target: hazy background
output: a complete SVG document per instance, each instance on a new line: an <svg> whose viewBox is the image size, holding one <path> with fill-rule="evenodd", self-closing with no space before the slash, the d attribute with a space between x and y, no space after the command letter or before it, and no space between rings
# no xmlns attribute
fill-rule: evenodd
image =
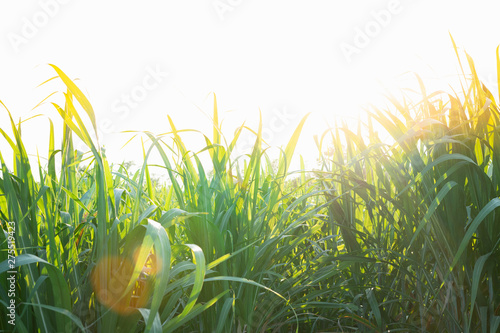
<svg viewBox="0 0 500 333"><path fill-rule="evenodd" d="M49 115L56 123L56 131L61 132L61 121L50 102L31 110L52 92L64 89L60 82L53 81L36 88L56 73L46 64L55 64L73 78L90 99L98 119L100 141L112 161L142 160L139 140L124 150L119 149L131 136L120 132L126 130L147 130L157 134L170 131L166 115L171 115L178 129L191 128L209 133L214 91L217 96L220 115L224 120L225 135L232 139L234 129L244 121L255 129L261 110L266 141L275 147L285 144L302 117L312 111L299 144L299 151L311 165L318 154L312 138L339 120L356 121L364 104L383 104L383 88L415 87L416 81L410 71L420 73L430 90L447 88L449 83L458 82L458 65L449 36L450 31L458 45L474 58L480 76L493 90L496 78L495 49L500 43L500 3L496 1L433 1L427 0L375 1L322 0L314 1L211 0L197 1L124 1L32 0L26 1L0 1L0 97L16 119L26 119L37 114ZM48 139L48 121L41 117L23 124L25 144L31 153L46 156ZM188 135L188 147L202 148L203 142L201 135ZM8 114L2 109L0 113L0 128L8 128ZM5 140L0 139L0 150L10 156ZM254 137L245 132L242 143L250 143ZM56 94L48 100L61 103L61 94ZM243 153L250 144L243 144L240 149Z"/></svg>

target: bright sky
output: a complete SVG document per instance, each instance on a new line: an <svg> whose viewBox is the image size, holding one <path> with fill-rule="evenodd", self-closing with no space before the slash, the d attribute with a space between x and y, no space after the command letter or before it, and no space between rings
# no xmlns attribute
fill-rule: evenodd
<svg viewBox="0 0 500 333"><path fill-rule="evenodd" d="M356 119L363 104L380 102L382 87L413 87L416 80L407 71L415 71L423 77L429 89L446 89L449 83L456 82L457 63L448 33L452 33L457 44L472 56L481 77L492 87L495 76L495 49L500 43L499 1L362 0L325 0L307 1L285 0L241 0L167 1L28 0L24 1L0 1L0 97L15 117L24 119L39 113L46 114L60 124L59 117L49 103L32 110L42 99L63 86L53 81L42 87L36 87L56 73L46 64L55 64L72 78L79 78L78 85L88 96L96 112L101 133L100 139L112 161L141 160L138 144L124 150L119 149L131 135L118 133L125 130L148 130L154 133L169 132L167 115L171 116L178 128L192 128L210 133L210 120L204 113L212 113L212 92L216 93L227 136L231 139L235 127L245 121L255 128L261 109L266 138L271 145L278 146L286 143L295 127L306 113L312 112L299 145L299 152L312 161L317 153L312 137L319 134L337 119ZM28 150L46 156L48 137L48 121L40 118L27 122L23 133ZM195 147L201 147L202 137L190 135L186 140ZM6 129L8 125L4 110L0 114L0 127ZM2 138L0 148L4 152L7 146ZM49 100L62 103L59 95ZM248 141L253 137L245 133L243 140Z"/></svg>

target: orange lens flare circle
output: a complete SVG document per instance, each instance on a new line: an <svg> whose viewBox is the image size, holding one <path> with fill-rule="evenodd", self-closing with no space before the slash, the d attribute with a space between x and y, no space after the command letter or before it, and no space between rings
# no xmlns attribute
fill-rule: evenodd
<svg viewBox="0 0 500 333"><path fill-rule="evenodd" d="M126 289L134 271L134 263L126 258L115 256L117 257L107 257L102 259L98 262L91 275L91 283L96 297L100 303L117 313L127 315L133 312L138 308L144 307L148 300L151 290L151 280L143 277L142 273L135 282L135 284L128 292Z"/></svg>

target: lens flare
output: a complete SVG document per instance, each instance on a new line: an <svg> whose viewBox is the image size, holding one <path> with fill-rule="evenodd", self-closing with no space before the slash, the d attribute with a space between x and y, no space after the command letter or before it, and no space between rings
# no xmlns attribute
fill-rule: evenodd
<svg viewBox="0 0 500 333"><path fill-rule="evenodd" d="M117 256L112 257L107 257L100 260L92 272L91 279L92 287L99 302L105 306L120 314L126 315L134 312L136 308L140 308L145 306L148 300L151 289L151 282L146 271L151 270L145 265L139 276L130 290L126 290L134 271L134 263L129 259Z"/></svg>

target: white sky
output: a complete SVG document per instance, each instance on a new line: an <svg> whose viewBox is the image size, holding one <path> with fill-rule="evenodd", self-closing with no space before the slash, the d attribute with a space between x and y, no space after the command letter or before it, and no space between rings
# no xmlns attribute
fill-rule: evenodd
<svg viewBox="0 0 500 333"><path fill-rule="evenodd" d="M448 33L452 33L459 47L463 47L474 59L478 71L487 84L495 79L495 49L500 43L500 1L360 0L320 0L314 1L274 0L134 1L58 0L0 1L0 97L16 118L24 119L39 113L47 114L58 124L56 130L61 132L59 117L49 103L32 110L44 97L64 87L54 81L37 89L38 85L55 74L47 63L56 64L71 77L80 79L77 83L92 103L102 130L114 132L100 135L111 161L142 160L137 145L119 150L131 135L115 133L125 130L147 130L156 133L169 132L167 115L171 116L179 129L192 128L211 134L210 121L198 108L211 115L212 109L211 91L217 93L220 115L225 121L226 135L231 139L234 128L245 120L255 128L260 108L271 145L284 145L302 116L312 111L297 151L312 161L317 153L312 137L319 134L337 119L355 119L364 104L381 101L381 83L388 87L414 87L415 79L404 72L415 71L423 77L429 89L446 89L448 84L456 81L457 63ZM48 121L40 118L27 122L23 133L28 151L45 155L48 139ZM355 47L356 36L359 48L348 61L341 47ZM190 135L186 140L194 147L201 147L202 137ZM0 128L8 129L6 111L0 112ZM158 76L158 83L149 76L152 71L168 73L168 77ZM10 152L2 138L0 149L10 159ZM136 101L127 106L124 97L135 94ZM364 42L358 32L368 30L371 35ZM60 97L53 96L50 100L62 103Z"/></svg>

